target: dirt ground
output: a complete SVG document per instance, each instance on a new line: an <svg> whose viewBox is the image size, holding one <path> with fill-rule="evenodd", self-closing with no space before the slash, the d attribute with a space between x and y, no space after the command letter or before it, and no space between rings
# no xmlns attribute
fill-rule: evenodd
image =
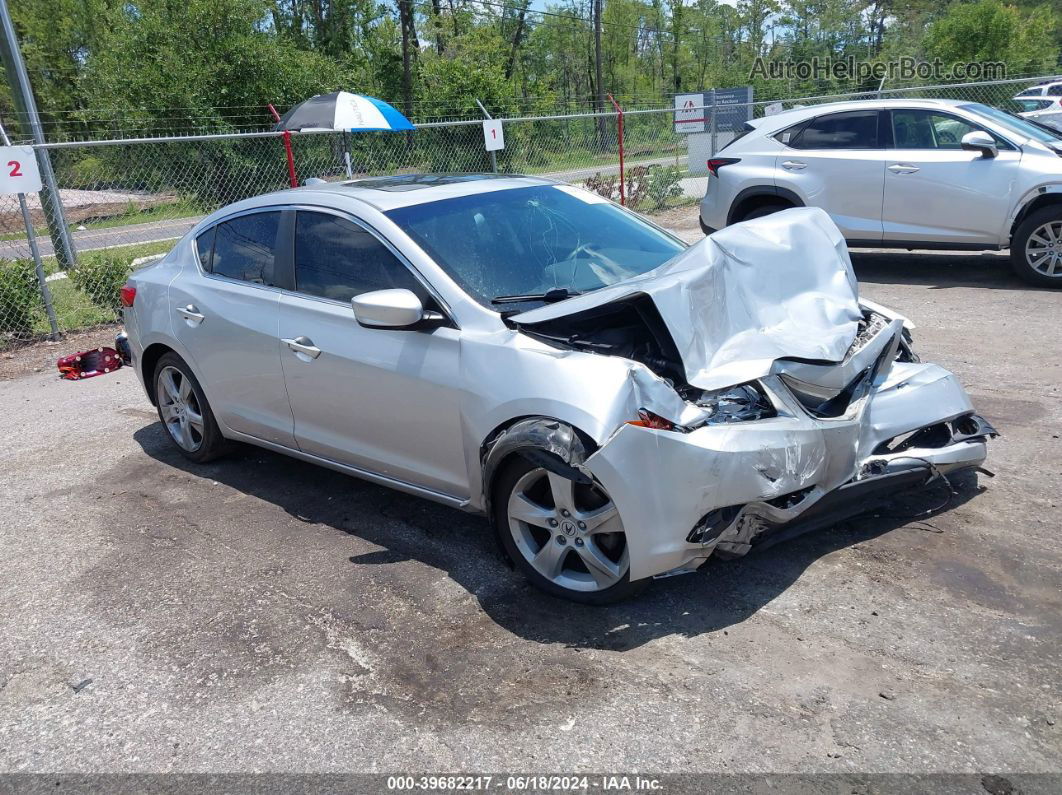
<svg viewBox="0 0 1062 795"><path fill-rule="evenodd" d="M1010 774L1060 772L1062 755L1062 509L1062 293L1030 288L1012 277L1002 256L859 252L853 256L864 294L912 317L919 354L954 370L1003 437L992 443L987 465L997 476L958 478L954 496L940 485L843 524L731 562L711 562L698 573L657 582L635 601L597 610L558 601L535 592L500 561L485 520L253 448L207 466L190 465L173 452L133 374L127 370L82 382L59 382L52 359L75 344L24 354L37 363L0 382L0 449L4 471L0 531L0 771L345 771L966 772ZM693 210L668 221L692 236Z"/></svg>

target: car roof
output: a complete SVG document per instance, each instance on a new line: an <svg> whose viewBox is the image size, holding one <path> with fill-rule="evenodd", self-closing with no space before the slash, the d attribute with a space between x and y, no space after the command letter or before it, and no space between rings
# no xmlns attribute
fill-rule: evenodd
<svg viewBox="0 0 1062 795"><path fill-rule="evenodd" d="M894 99L874 99L852 100L812 105L788 110L749 122L756 127L774 127L777 122L781 128L805 119L829 113L858 110L898 108L951 108L971 103L967 100L945 99Z"/></svg>
<svg viewBox="0 0 1062 795"><path fill-rule="evenodd" d="M249 201L256 205L286 203L296 204L303 202L332 204L345 198L356 199L384 212L401 207L430 203L455 197L528 187L560 184L556 180L540 177L517 175L500 175L487 173L447 174L417 173L369 177L338 182L319 182L259 196Z"/></svg>

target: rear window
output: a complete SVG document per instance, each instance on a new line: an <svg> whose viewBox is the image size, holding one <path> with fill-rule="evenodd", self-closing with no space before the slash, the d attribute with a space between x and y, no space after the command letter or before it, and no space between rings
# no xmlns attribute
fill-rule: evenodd
<svg viewBox="0 0 1062 795"><path fill-rule="evenodd" d="M801 132L788 145L800 149L874 149L879 147L878 128L879 111L874 110L835 113L817 117L806 124Z"/></svg>
<svg viewBox="0 0 1062 795"><path fill-rule="evenodd" d="M270 284L273 278L275 249L280 216L279 210L246 215L218 224L215 228L215 237L210 269L214 274L257 284Z"/></svg>

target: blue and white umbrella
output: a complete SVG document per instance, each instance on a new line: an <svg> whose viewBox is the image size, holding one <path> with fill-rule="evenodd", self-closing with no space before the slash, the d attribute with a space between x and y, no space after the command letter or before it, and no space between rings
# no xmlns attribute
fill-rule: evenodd
<svg viewBox="0 0 1062 795"><path fill-rule="evenodd" d="M292 131L314 129L322 129L342 131L401 131L414 130L413 126L405 116L388 103L373 97L338 91L327 94L315 96L290 109L278 122L275 129Z"/></svg>

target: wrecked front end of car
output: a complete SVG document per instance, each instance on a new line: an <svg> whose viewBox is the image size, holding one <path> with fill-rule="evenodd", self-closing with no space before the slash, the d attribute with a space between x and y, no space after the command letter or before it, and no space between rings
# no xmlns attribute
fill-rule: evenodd
<svg viewBox="0 0 1062 795"><path fill-rule="evenodd" d="M612 496L627 532L631 580L693 570L714 553L741 556L766 537L820 527L865 510L900 490L919 487L957 470L978 467L986 458L986 442L996 431L978 415L955 376L936 365L917 361L906 320L875 304L859 300L847 250L835 226L821 210L801 208L723 230L654 273L603 290L510 319L521 332L558 348L622 357L632 362L632 389L638 396L638 418L618 422L613 432L577 467Z"/></svg>

